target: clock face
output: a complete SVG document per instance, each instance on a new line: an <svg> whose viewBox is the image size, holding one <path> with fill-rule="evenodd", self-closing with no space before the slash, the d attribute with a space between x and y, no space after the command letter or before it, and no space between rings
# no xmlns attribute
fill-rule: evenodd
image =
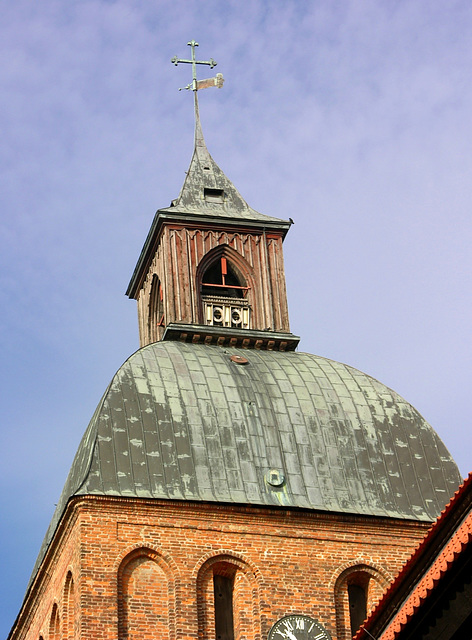
<svg viewBox="0 0 472 640"><path fill-rule="evenodd" d="M268 640L332 640L329 632L316 620L308 616L304 615L293 614L283 617L274 624L269 633Z"/></svg>

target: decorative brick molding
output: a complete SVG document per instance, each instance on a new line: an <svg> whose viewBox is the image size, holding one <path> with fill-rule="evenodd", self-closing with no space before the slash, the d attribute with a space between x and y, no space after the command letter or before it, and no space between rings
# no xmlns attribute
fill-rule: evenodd
<svg viewBox="0 0 472 640"><path fill-rule="evenodd" d="M355 559L353 563L345 563L339 567L333 576L332 582L334 582L334 597L336 617L337 640L350 640L352 637L350 630L350 606L348 594L348 584L358 584L364 588L367 596L367 611L370 611L380 599L383 593L387 588L392 578L383 568L378 566L362 557Z"/></svg>
<svg viewBox="0 0 472 640"><path fill-rule="evenodd" d="M215 634L215 611L213 579L215 575L225 576L233 579L232 613L234 621L234 627L235 637L247 640L260 640L261 636L260 623L261 618L259 588L255 570L246 561L242 560L240 554L224 551L207 559L200 567L196 581L198 621L198 638L212 638Z"/></svg>
<svg viewBox="0 0 472 640"><path fill-rule="evenodd" d="M147 547L138 547L129 553L121 563L118 573L118 586L117 590L118 602L118 638L139 637L143 640L151 640L157 636L171 640L175 637L175 603L177 599L175 580L172 569L159 553Z"/></svg>

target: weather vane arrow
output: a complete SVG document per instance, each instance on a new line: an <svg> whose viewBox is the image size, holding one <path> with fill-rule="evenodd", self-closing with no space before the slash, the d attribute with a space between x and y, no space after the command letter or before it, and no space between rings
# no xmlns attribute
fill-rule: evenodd
<svg viewBox="0 0 472 640"><path fill-rule="evenodd" d="M180 63L187 63L192 65L192 82L183 89L192 90L195 92L201 89L215 86L220 89L223 86L224 80L222 73L217 73L215 77L198 81L197 78L197 66L198 64L210 66L210 68L214 68L218 64L212 58L208 61L204 61L196 60L195 53L195 48L199 46L195 40L192 40L186 44L191 47L191 59L181 59L175 56L170 60L176 67Z"/></svg>

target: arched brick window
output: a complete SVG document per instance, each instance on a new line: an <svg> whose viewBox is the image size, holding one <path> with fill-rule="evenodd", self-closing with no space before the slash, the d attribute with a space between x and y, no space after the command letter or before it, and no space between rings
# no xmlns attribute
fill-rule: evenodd
<svg viewBox="0 0 472 640"><path fill-rule="evenodd" d="M75 630L76 619L75 612L75 589L72 574L69 570L64 587L62 620L63 636L64 640L72 640L76 637Z"/></svg>
<svg viewBox="0 0 472 640"><path fill-rule="evenodd" d="M218 556L208 559L200 569L197 579L197 586L199 621L199 636L219 640L252 640L260 634L259 604L257 584L253 571L244 563L240 559L229 556Z"/></svg>
<svg viewBox="0 0 472 640"><path fill-rule="evenodd" d="M353 637L371 609L379 599L388 585L388 578L372 567L365 564L359 564L346 568L337 578L335 586L335 595L337 636L338 640L349 640Z"/></svg>
<svg viewBox="0 0 472 640"><path fill-rule="evenodd" d="M147 549L138 549L127 556L120 566L118 577L118 612L119 636L120 640L150 640L171 638L171 606L169 594L171 579L168 567L155 551Z"/></svg>
<svg viewBox="0 0 472 640"><path fill-rule="evenodd" d="M58 605L54 603L51 614L49 628L49 640L60 640L60 623Z"/></svg>

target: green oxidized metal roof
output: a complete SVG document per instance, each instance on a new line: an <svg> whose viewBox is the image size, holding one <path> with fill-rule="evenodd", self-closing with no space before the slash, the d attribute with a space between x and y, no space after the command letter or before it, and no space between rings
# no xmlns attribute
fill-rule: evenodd
<svg viewBox="0 0 472 640"><path fill-rule="evenodd" d="M150 344L133 354L117 372L99 404L82 439L35 567L34 575L70 497L92 495L151 498L296 508L430 521L434 520L462 481L456 465L434 430L408 402L373 378L347 365L305 353L249 350L169 341ZM230 359L236 355L249 361L241 365Z"/></svg>
<svg viewBox="0 0 472 640"><path fill-rule="evenodd" d="M88 494L294 507L326 511L431 520L436 517L461 480L456 465L434 430L409 403L378 381L346 365L309 354L248 350L160 341L138 350L117 372L98 407L80 445L58 507L62 509L70 496ZM271 469L286 477L283 486L271 486L267 474ZM236 354L248 360L245 365L235 363L230 357Z"/></svg>
<svg viewBox="0 0 472 640"><path fill-rule="evenodd" d="M161 209L160 212L179 213L187 215L201 215L210 216L214 223L218 218L229 219L234 223L252 221L261 224L274 224L288 228L291 224L287 221L260 213L250 207L233 184L216 163L207 148L204 138L198 113L198 107L196 103L195 144L192 159L185 180L178 198L172 202L172 206L166 209ZM221 198L205 198L205 191L210 189L222 193Z"/></svg>

